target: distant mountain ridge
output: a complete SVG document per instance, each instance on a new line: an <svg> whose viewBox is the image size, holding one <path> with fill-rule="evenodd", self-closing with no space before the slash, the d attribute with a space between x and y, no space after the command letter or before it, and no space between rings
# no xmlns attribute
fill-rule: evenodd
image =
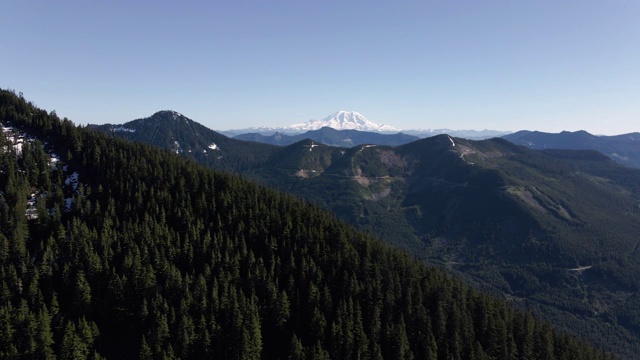
<svg viewBox="0 0 640 360"><path fill-rule="evenodd" d="M455 137L471 140L482 140L496 137L500 137L512 133L511 131L502 131L486 129L482 130L464 130L442 129L413 129L409 130L403 130L403 133L416 136L423 138L446 134Z"/></svg>
<svg viewBox="0 0 640 360"><path fill-rule="evenodd" d="M387 145L394 146L406 144L419 139L419 137L402 133L392 134L386 134L378 132L374 132L354 130L339 130L329 127L324 127L317 130L311 130L301 134L295 135L288 135L283 133L277 132L270 136L257 133L251 133L236 135L234 139L264 143L283 146L292 144L305 139L310 139L326 145L342 147L352 147L357 145L368 144Z"/></svg>
<svg viewBox="0 0 640 360"><path fill-rule="evenodd" d="M517 132L503 136L503 138L519 145L523 145L532 149L559 149L582 150L595 150L607 156L613 160L621 164L633 167L640 168L640 132L610 136L599 136L591 134L585 131L578 131L574 132L564 131L560 133L550 133L535 131L519 131Z"/></svg>
<svg viewBox="0 0 640 360"><path fill-rule="evenodd" d="M401 132L405 134L422 138L444 134L474 140L478 140L502 136L512 132L484 129L486 130L463 130L441 129L414 129L402 130L388 125L380 124L370 121L361 114L353 111L339 111L322 119L312 119L303 123L299 123L284 127L257 127L241 129L225 130L219 132L230 137L240 138L254 141L270 143L280 143L271 139L266 139L260 136L268 137L286 135L300 135L307 132L316 131L325 128L329 128L340 131L352 130L373 133L393 134ZM312 139L315 134L309 134Z"/></svg>

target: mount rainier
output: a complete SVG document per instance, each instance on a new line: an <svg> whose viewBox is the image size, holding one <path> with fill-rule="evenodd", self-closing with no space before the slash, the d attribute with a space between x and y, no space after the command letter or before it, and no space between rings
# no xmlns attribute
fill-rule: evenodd
<svg viewBox="0 0 640 360"><path fill-rule="evenodd" d="M263 127L243 129L227 130L221 130L220 133L233 137L246 134L259 134L268 136L285 134L292 135L301 134L310 131L316 131L328 127L338 131L351 130L380 133L395 134L400 132L421 138L434 136L440 134L447 134L451 136L469 139L482 139L501 136L511 133L510 131L480 130L425 129L416 129L412 130L404 129L399 129L388 125L380 124L370 121L361 114L354 111L339 111L331 115L322 119L312 119L302 123L298 123L284 127Z"/></svg>
<svg viewBox="0 0 640 360"><path fill-rule="evenodd" d="M400 130L391 126L375 123L366 119L361 113L350 111L339 111L323 119L312 119L304 123L300 123L288 126L284 130L291 131L300 132L320 129L324 127L330 127L337 130L354 130L380 132L398 132Z"/></svg>

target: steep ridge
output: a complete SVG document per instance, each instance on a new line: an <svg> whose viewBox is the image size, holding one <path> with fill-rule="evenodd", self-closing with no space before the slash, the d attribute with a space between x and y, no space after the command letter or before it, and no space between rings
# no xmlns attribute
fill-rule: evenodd
<svg viewBox="0 0 640 360"><path fill-rule="evenodd" d="M602 359L606 356L522 312L468 288L438 270L431 269L332 218L327 212L232 176L223 175L149 146L129 143L81 128L33 106L9 91L0 91L0 121L40 140L16 153L15 146L4 141L0 151L0 273L2 285L0 312L0 353L3 357L126 358L204 358L215 356L230 358L467 358L567 358ZM62 171L78 171L70 212L59 211L64 201ZM43 195L38 200L38 217L29 219L24 213L28 194L34 190ZM52 151L64 154L51 166Z"/></svg>

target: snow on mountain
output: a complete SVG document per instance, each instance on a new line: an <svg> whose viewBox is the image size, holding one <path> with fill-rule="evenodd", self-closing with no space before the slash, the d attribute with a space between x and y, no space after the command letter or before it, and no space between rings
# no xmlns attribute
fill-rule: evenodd
<svg viewBox="0 0 640 360"><path fill-rule="evenodd" d="M178 112L171 110L161 110L163 111L158 111L158 112L154 114L154 116L157 115L167 115L167 114L173 117L174 120L178 120L180 118L184 118L186 117L182 114Z"/></svg>
<svg viewBox="0 0 640 360"><path fill-rule="evenodd" d="M367 119L361 114L357 112L343 111L339 111L321 120L316 119L312 119L304 123L300 123L288 126L285 129L289 131L304 131L317 130L323 127L329 127L338 130L354 130L380 132L398 132L400 130L391 126L375 123Z"/></svg>
<svg viewBox="0 0 640 360"><path fill-rule="evenodd" d="M0 147L0 151L13 151L16 157L23 158L23 147L25 143L34 144L37 138L15 128L11 124L0 121L0 129L4 138L4 144ZM38 189L31 193L26 204L25 215L28 220L37 220L39 216L37 208L37 204L41 201L47 203L47 198L50 197L50 193L42 189ZM68 173L68 167L52 149L48 147L46 141L40 141L49 155L48 162L53 170L60 170L64 173ZM66 178L65 183L67 196L72 190L74 195L78 192L79 180L79 173L75 170L71 175ZM72 211L73 197L66 197L63 211L68 212ZM55 208L50 208L48 213L54 214L56 210ZM62 165L61 170L58 165ZM24 170L17 170L21 172Z"/></svg>
<svg viewBox="0 0 640 360"><path fill-rule="evenodd" d="M503 136L511 133L511 131L483 130L463 130L441 129L399 129L391 126L378 124L368 120L361 114L357 112L339 111L323 119L312 119L306 122L294 124L286 127L254 127L242 129L224 130L219 132L229 137L235 137L242 134L251 134L255 133L267 136L271 136L277 133L288 135L295 134L299 134L320 129L324 127L328 127L338 130L356 130L366 132L393 133L397 133L401 132L405 134L424 138L442 134L447 134L454 137L477 140Z"/></svg>

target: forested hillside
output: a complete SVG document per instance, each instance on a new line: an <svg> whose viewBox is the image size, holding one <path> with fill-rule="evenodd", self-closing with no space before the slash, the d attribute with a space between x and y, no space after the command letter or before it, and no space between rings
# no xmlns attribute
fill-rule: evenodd
<svg viewBox="0 0 640 360"><path fill-rule="evenodd" d="M638 357L640 350L640 260L637 256L640 227L640 171L618 165L596 151L550 150L530 150L501 139L472 141L440 135L396 147L367 145L338 149L308 139L283 147L268 147L251 156L256 144L235 141L232 145L255 161L242 161L243 166L232 170L271 187L293 194L330 210L340 218L396 247L402 248L433 265L448 269L478 287L502 295L517 304L551 320L558 326L600 347L631 357ZM169 126L160 118L140 125L151 137L137 133L136 140L162 146L154 140L164 136L157 129L173 129L177 124L170 116ZM225 157L212 162L210 157L195 158L190 153L180 152L206 165L220 169ZM192 132L180 130L197 140L204 131Z"/></svg>
<svg viewBox="0 0 640 360"><path fill-rule="evenodd" d="M501 140L469 141L444 135L417 141L400 147L361 146L350 149L334 149L303 142L284 148L264 167L254 172L254 178L332 209L340 217L427 262L448 269L480 287L500 294L553 320L555 324L600 346L635 357L640 349L640 260L637 256L640 227L640 171L619 166L603 155L592 151L547 150L535 151Z"/></svg>
<svg viewBox="0 0 640 360"><path fill-rule="evenodd" d="M277 359L404 358L488 359L493 358L598 359L606 356L499 300L480 294L440 271L430 268L335 220L329 213L282 194L255 185L234 176L223 175L147 145L129 143L75 127L71 122L39 109L8 90L0 92L0 120L3 125L0 150L0 348L1 358L210 358Z"/></svg>
<svg viewBox="0 0 640 360"><path fill-rule="evenodd" d="M88 125L89 128L98 130L119 138L147 143L164 149L168 149L172 152L194 160L209 167L222 171L231 172L244 172L253 169L266 161L278 148L277 146L231 139L208 128L175 111L166 110L157 112L148 118L137 119L120 125Z"/></svg>

